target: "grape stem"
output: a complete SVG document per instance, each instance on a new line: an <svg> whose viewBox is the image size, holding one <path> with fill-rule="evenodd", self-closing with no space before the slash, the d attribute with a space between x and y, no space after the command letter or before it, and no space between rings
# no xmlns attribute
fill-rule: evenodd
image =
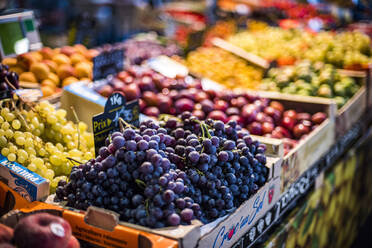
<svg viewBox="0 0 372 248"><path fill-rule="evenodd" d="M146 199L145 202L145 207L147 216L149 216L149 199Z"/></svg>
<svg viewBox="0 0 372 248"><path fill-rule="evenodd" d="M129 127L134 129L138 129L138 128L132 125L125 121L120 117L119 116L119 121L122 122L123 125L124 123L125 127Z"/></svg>
<svg viewBox="0 0 372 248"><path fill-rule="evenodd" d="M66 157L66 159L68 159L71 163L71 161L77 163L77 164L81 164L83 163L79 161L70 157Z"/></svg>
<svg viewBox="0 0 372 248"><path fill-rule="evenodd" d="M139 179L135 179L136 184L141 188L143 188L143 190L146 186L146 185L143 181Z"/></svg>
<svg viewBox="0 0 372 248"><path fill-rule="evenodd" d="M76 112L73 106L70 106L71 109L73 113L75 120L78 123L76 124L77 126L78 142L77 149L80 150L80 133L79 124L80 122Z"/></svg>
<svg viewBox="0 0 372 248"><path fill-rule="evenodd" d="M167 114L163 114L159 115L159 121L165 121L165 122L172 118L173 118L180 122L182 121L181 119L171 115Z"/></svg>

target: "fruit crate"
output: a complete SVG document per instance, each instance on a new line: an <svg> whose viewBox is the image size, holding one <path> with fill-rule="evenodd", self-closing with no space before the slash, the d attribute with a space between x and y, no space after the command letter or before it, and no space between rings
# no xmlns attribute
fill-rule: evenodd
<svg viewBox="0 0 372 248"><path fill-rule="evenodd" d="M258 141L267 145L268 148L267 153L272 152L271 156L278 156L283 158L281 178L281 192L283 192L303 173L326 153L335 142L336 138L335 133L336 122L335 117L337 108L335 103L323 98L318 98L277 94L271 94L269 98L281 102L286 109L290 108L295 109L300 108L301 110L312 114L318 112L326 112L329 117L307 136L299 141L299 143L285 155L284 154L280 144L276 138L270 138L259 136L255 136Z"/></svg>
<svg viewBox="0 0 372 248"><path fill-rule="evenodd" d="M5 184L0 181L0 208L2 217L0 223L4 224L10 227L14 227L20 219L29 215L37 213L44 212L62 217L70 223L73 235L89 247L139 247L150 248L165 247L174 248L178 247L177 242L171 239L167 239L162 236L138 230L128 227L114 224L116 220L114 215L107 213L99 215L102 212L92 210L85 215L77 211L67 209L54 205L36 201L30 203L20 195Z"/></svg>

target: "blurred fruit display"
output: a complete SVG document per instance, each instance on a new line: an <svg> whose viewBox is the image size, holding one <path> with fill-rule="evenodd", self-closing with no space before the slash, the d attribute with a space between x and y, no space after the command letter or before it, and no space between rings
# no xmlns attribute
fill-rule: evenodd
<svg viewBox="0 0 372 248"><path fill-rule="evenodd" d="M206 32L204 36L204 41L203 46L213 46L211 40L216 37L223 38L223 39L228 37L231 35L235 34L237 31L237 25L235 21L234 20L231 20L227 21L219 21Z"/></svg>
<svg viewBox="0 0 372 248"><path fill-rule="evenodd" d="M294 209L276 230L268 239L262 247L317 247L321 248L326 247L350 247L358 233L358 229L372 210L370 204L372 197L372 191L369 185L372 176L371 169L368 168L368 149L364 150L357 150L354 148L329 171L325 173L323 182L307 196L304 202Z"/></svg>
<svg viewBox="0 0 372 248"><path fill-rule="evenodd" d="M259 87L261 90L278 91L284 93L294 94L308 96L316 96L336 99L335 100L339 107L343 106L358 90L361 87L355 79L341 74L337 71L335 67L329 64L325 64L322 62L311 63L310 61L301 61L292 66L288 66L281 68L273 68L269 70L267 78L263 79Z"/></svg>
<svg viewBox="0 0 372 248"><path fill-rule="evenodd" d="M1 62L8 66L10 70L16 72L19 76L19 82L21 87L32 88L36 88L40 87L44 97L50 96L57 92L61 92L60 88L80 80L91 79L92 77L92 60L99 52L93 49L88 50L85 46L78 44L73 46L64 46L66 47L52 49L48 47L45 47L38 51L31 52L20 55L15 58L6 58Z"/></svg>
<svg viewBox="0 0 372 248"><path fill-rule="evenodd" d="M351 69L360 69L367 68L371 58L371 53L370 40L368 36L359 32L344 32L338 33L323 31L314 34L298 29L293 29L287 30L273 27L269 27L264 30L254 32L244 31L237 34L229 38L228 41L235 45L264 58L270 61L277 60L279 65L288 65L293 64L296 60L307 59L313 62L321 61L325 63L334 65L338 68Z"/></svg>
<svg viewBox="0 0 372 248"><path fill-rule="evenodd" d="M256 89L261 79L263 74L262 70L252 65L249 65L245 60L219 48L213 47L202 47L189 53L186 59L186 63L191 72L210 79L222 84L227 88L231 89L236 88L243 88Z"/></svg>

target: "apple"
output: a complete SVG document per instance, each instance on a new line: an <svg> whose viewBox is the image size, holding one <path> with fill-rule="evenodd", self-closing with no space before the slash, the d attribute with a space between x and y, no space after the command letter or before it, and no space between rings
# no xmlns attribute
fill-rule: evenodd
<svg viewBox="0 0 372 248"><path fill-rule="evenodd" d="M198 118L200 120L204 120L205 118L205 114L202 110L198 109L196 109L191 113Z"/></svg>
<svg viewBox="0 0 372 248"><path fill-rule="evenodd" d="M298 124L294 127L293 132L294 136L299 139L302 136L309 133L310 131L309 127L305 126L305 125L301 123L299 124Z"/></svg>
<svg viewBox="0 0 372 248"><path fill-rule="evenodd" d="M59 217L50 214L44 213L39 213L30 215L20 220L14 230L14 239L15 243L18 248L32 247L45 248L43 247L65 248L68 244L72 235L71 230L69 223L65 220Z"/></svg>
<svg viewBox="0 0 372 248"><path fill-rule="evenodd" d="M251 134L256 135L262 135L263 133L262 127L261 123L255 121L248 125L248 130Z"/></svg>
<svg viewBox="0 0 372 248"><path fill-rule="evenodd" d="M276 131L280 133L285 137L287 138L291 138L291 136L288 130L281 126L276 126L278 127L275 127L274 131Z"/></svg>
<svg viewBox="0 0 372 248"><path fill-rule="evenodd" d="M227 117L225 113L221 111L217 110L213 110L215 111L210 112L207 117L208 118L210 118L214 120L220 120L224 122L225 124L227 121Z"/></svg>
<svg viewBox="0 0 372 248"><path fill-rule="evenodd" d="M198 91L195 96L195 100L198 102L200 102L204 100L209 98L208 94L206 92L202 91Z"/></svg>
<svg viewBox="0 0 372 248"><path fill-rule="evenodd" d="M146 91L144 92L143 93L142 98L148 106L157 106L158 104L158 98L157 94L151 91Z"/></svg>
<svg viewBox="0 0 372 248"><path fill-rule="evenodd" d="M217 100L214 105L214 109L217 110L219 110L225 112L227 110L228 106L229 106L227 102L223 100Z"/></svg>
<svg viewBox="0 0 372 248"><path fill-rule="evenodd" d="M271 101L270 106L275 109L281 112L281 114L284 110L284 107L280 102L276 101Z"/></svg>
<svg viewBox="0 0 372 248"><path fill-rule="evenodd" d="M269 122L265 122L263 123L262 124L262 132L265 134L269 134L273 132L274 128L274 124Z"/></svg>
<svg viewBox="0 0 372 248"><path fill-rule="evenodd" d="M139 98L141 93L140 90L136 84L128 84L130 85L125 85L123 92L125 96L127 101L131 101L132 100L137 99Z"/></svg>
<svg viewBox="0 0 372 248"><path fill-rule="evenodd" d="M234 115L238 115L240 114L240 110L238 108L234 107L230 107L226 110L226 114L229 116Z"/></svg>
<svg viewBox="0 0 372 248"><path fill-rule="evenodd" d="M250 123L256 120L256 117L259 111L258 110L254 105L248 105L244 106L241 112L241 116L242 116L246 123Z"/></svg>
<svg viewBox="0 0 372 248"><path fill-rule="evenodd" d="M307 120L311 120L311 115L309 113L301 112L302 113L297 113L296 118L298 121Z"/></svg>
<svg viewBox="0 0 372 248"><path fill-rule="evenodd" d="M98 91L99 94L105 97L109 97L113 92L113 88L109 85L103 85Z"/></svg>
<svg viewBox="0 0 372 248"><path fill-rule="evenodd" d="M155 86L151 78L152 77L146 76L145 76L140 79L139 78L138 87L139 87L141 91L155 91Z"/></svg>
<svg viewBox="0 0 372 248"><path fill-rule="evenodd" d="M295 119L293 119L287 116L286 116L282 119L281 124L284 128L285 128L289 130L292 130L294 128L295 124L296 124Z"/></svg>
<svg viewBox="0 0 372 248"><path fill-rule="evenodd" d="M314 123L319 125L320 124L327 118L327 115L325 113L321 112L316 112L318 113L313 114L311 118L311 121Z"/></svg>
<svg viewBox="0 0 372 248"><path fill-rule="evenodd" d="M160 113L159 109L157 107L151 106L150 107L146 107L143 112L145 115L149 116L158 117Z"/></svg>
<svg viewBox="0 0 372 248"><path fill-rule="evenodd" d="M296 119L297 114L296 111L292 110L288 110L283 113L283 117L288 117L294 119Z"/></svg>
<svg viewBox="0 0 372 248"><path fill-rule="evenodd" d="M194 107L194 102L191 100L187 98L181 98L175 102L175 108L177 113L181 113L187 111L192 111Z"/></svg>
<svg viewBox="0 0 372 248"><path fill-rule="evenodd" d="M214 110L214 105L212 101L208 99L206 99L201 102L202 108L203 111L207 114Z"/></svg>
<svg viewBox="0 0 372 248"><path fill-rule="evenodd" d="M173 103L172 104L172 99L168 96L162 95L164 94L159 94L158 97L158 107L161 113L169 113L170 109L171 108Z"/></svg>

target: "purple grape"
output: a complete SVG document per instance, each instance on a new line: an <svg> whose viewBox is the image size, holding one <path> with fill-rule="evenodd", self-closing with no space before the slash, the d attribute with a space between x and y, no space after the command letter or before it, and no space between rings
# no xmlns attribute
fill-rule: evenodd
<svg viewBox="0 0 372 248"><path fill-rule="evenodd" d="M200 157L199 153L195 151L193 151L189 153L188 156L189 160L193 163L197 163L199 161L199 157Z"/></svg>
<svg viewBox="0 0 372 248"><path fill-rule="evenodd" d="M182 210L181 213L181 217L183 221L190 222L193 218L193 212L190 208L186 208Z"/></svg>
<svg viewBox="0 0 372 248"><path fill-rule="evenodd" d="M180 223L180 216L178 215L179 214L173 213L169 215L167 219L168 224L174 226L179 225Z"/></svg>
<svg viewBox="0 0 372 248"><path fill-rule="evenodd" d="M137 144L137 146L138 150L143 151L147 150L149 146L148 147L148 142L145 140L140 140Z"/></svg>
<svg viewBox="0 0 372 248"><path fill-rule="evenodd" d="M153 165L149 162L146 162L142 163L142 164L139 169L143 174L148 174L153 172L154 170L154 169Z"/></svg>

